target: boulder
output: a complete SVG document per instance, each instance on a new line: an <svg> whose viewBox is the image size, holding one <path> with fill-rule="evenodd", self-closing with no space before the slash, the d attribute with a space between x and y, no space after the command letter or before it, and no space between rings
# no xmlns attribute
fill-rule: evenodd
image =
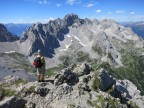
<svg viewBox="0 0 144 108"><path fill-rule="evenodd" d="M26 100L19 98L18 98L14 96L7 98L4 100L0 102L0 108L23 108L25 106Z"/></svg>
<svg viewBox="0 0 144 108"><path fill-rule="evenodd" d="M76 66L78 67L74 69L74 72L77 73L78 76L82 76L85 75L90 74L91 70L92 70L91 66L87 65L89 64L84 63L79 66Z"/></svg>
<svg viewBox="0 0 144 108"><path fill-rule="evenodd" d="M41 96L46 96L49 92L51 90L46 87L36 87L38 88L34 88L36 89L36 93L40 95Z"/></svg>
<svg viewBox="0 0 144 108"><path fill-rule="evenodd" d="M99 77L100 79L100 87L99 87L101 91L105 91L112 87L116 82L116 81L113 77L109 75L107 71L101 68L100 71Z"/></svg>
<svg viewBox="0 0 144 108"><path fill-rule="evenodd" d="M135 103L141 108L143 108L144 105L143 100L144 100L143 96L140 95L140 92L134 84L128 80L118 80L116 83L115 88L115 92L118 94L122 94L120 96L121 98L119 99L121 99L123 103L125 103L129 100L131 100Z"/></svg>
<svg viewBox="0 0 144 108"><path fill-rule="evenodd" d="M72 70L68 69L64 69L66 70L63 70L61 74L57 76L54 82L55 85L59 85L64 83L68 83L69 85L73 85L77 83L79 81L78 77L76 73L72 72Z"/></svg>

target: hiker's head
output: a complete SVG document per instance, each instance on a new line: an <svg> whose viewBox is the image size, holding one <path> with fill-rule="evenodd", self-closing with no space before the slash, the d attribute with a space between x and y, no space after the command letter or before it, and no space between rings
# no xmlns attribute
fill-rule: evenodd
<svg viewBox="0 0 144 108"><path fill-rule="evenodd" d="M38 50L38 54L41 54L41 50Z"/></svg>

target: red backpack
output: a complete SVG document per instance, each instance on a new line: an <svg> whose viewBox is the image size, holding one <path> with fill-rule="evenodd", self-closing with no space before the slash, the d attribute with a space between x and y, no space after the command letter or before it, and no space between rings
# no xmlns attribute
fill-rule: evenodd
<svg viewBox="0 0 144 108"><path fill-rule="evenodd" d="M36 68L40 68L44 65L43 64L41 61L41 57L36 57L33 62L33 64L32 62L33 66L35 66Z"/></svg>

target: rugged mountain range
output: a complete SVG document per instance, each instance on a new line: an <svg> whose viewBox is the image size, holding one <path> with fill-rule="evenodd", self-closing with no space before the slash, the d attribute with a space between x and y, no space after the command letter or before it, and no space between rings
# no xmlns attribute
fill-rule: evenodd
<svg viewBox="0 0 144 108"><path fill-rule="evenodd" d="M112 65L118 66L122 66L121 58L121 54L120 51L124 49L124 50L128 49L127 43L131 43L131 47L133 47L133 49L138 48L143 48L143 40L140 38L133 32L128 28L126 28L116 23L115 21L111 20L107 20L100 21L96 20L96 19L92 21L88 19L80 19L77 15L73 14L68 14L62 19L59 18L46 24L35 24L26 31L23 36L20 40L20 49L22 49L22 53L31 56L39 49L43 51L42 52L45 56L53 59L57 59L59 55L70 55L71 58L76 57L74 54L76 54L80 51L84 52L89 54L91 58L97 59L101 59L103 61L111 61L107 59L110 57L113 59Z"/></svg>
<svg viewBox="0 0 144 108"><path fill-rule="evenodd" d="M4 24L9 32L10 32L14 35L18 35L16 36L21 37L24 31L25 31L33 24L20 24L10 23L6 23L8 24Z"/></svg>
<svg viewBox="0 0 144 108"><path fill-rule="evenodd" d="M140 22L127 22L119 23L122 25L126 27L130 27L136 34L143 38L144 38L144 22L142 21Z"/></svg>
<svg viewBox="0 0 144 108"><path fill-rule="evenodd" d="M12 35L6 28L3 24L0 24L0 42L10 42L15 41L19 39L16 35Z"/></svg>
<svg viewBox="0 0 144 108"><path fill-rule="evenodd" d="M22 46L23 44L29 46L29 47L26 51L27 54L31 56L31 55L39 49L41 49L44 55L50 57L52 57L54 53L54 49L60 47L60 42L58 41L63 41L65 37L65 35L69 33L69 27L75 24L77 25L75 26L79 26L88 22L89 21L78 18L78 16L73 14L72 14L64 16L64 19L59 19L59 18L53 21L49 21L49 23L47 24L35 24L30 28L29 28L27 32L26 31L20 41Z"/></svg>

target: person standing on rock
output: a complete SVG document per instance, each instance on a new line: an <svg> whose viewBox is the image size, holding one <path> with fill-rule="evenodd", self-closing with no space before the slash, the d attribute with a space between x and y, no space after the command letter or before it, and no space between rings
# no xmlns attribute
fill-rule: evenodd
<svg viewBox="0 0 144 108"><path fill-rule="evenodd" d="M35 58L33 64L36 68L37 69L38 81L39 82L44 82L45 69L45 65L46 65L44 56L42 56L41 51L42 50L38 50L38 53L37 53Z"/></svg>

